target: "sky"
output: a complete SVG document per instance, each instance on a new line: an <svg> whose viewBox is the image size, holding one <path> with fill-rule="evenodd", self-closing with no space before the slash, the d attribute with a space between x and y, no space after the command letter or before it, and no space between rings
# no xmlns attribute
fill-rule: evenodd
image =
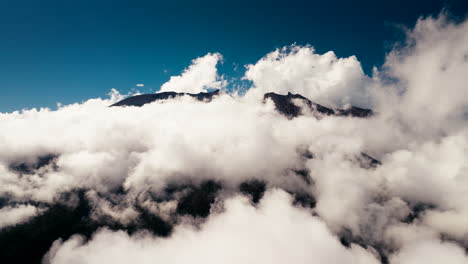
<svg viewBox="0 0 468 264"><path fill-rule="evenodd" d="M136 84L143 83L145 87L138 87L142 93L156 92L172 75L178 75L196 58L211 52L218 52L223 55L223 63L219 68L219 73L225 75L226 79L243 77L245 70L244 65L254 63L274 49L295 43L302 45L311 44L319 54L332 50L340 57L356 55L366 73L370 76L373 66L380 66L392 45L402 37L401 24L412 28L418 17L437 14L445 7L454 19L462 19L468 11L468 2L461 0L435 1L429 0L397 1L306 1L292 0L287 2L279 1L97 1L33 1L27 0L9 1L1 0L0 8L0 113L35 107L55 107L58 102L65 104L84 100L93 97L103 97L113 88L125 93L135 88Z"/></svg>

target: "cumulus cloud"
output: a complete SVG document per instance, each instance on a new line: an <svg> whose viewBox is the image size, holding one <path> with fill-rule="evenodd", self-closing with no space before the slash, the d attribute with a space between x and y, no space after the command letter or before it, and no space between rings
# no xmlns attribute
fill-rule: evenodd
<svg viewBox="0 0 468 264"><path fill-rule="evenodd" d="M468 22L452 23L443 14L439 17L419 19L414 29L407 30L407 41L390 52L383 67L370 76L364 74L356 57L338 58L331 52L317 55L311 46L292 46L274 51L247 68L245 77L254 84L245 95L220 93L207 102L185 96L153 102L142 106L107 107L125 97L113 90L108 99L91 99L86 102L60 106L57 110L35 109L0 114L0 210L11 219L0 231L0 247L15 243L4 239L6 234L22 235L33 226L52 218L73 230L48 228L41 234L45 249L29 246L32 252L48 263L147 262L224 262L323 263L433 263L442 258L451 263L467 262L468 226L465 220L468 214L468 133L465 96L468 67ZM171 78L160 90L196 93L211 88L222 88L225 81L217 74L216 65L222 56L215 53L197 59L179 76ZM371 105L375 115L364 118L316 114L299 99L292 102L303 108L300 116L293 118L280 114L272 100L262 98L265 92L299 93L315 102L330 106ZM379 160L370 164L369 155Z"/></svg>
<svg viewBox="0 0 468 264"><path fill-rule="evenodd" d="M368 77L364 74L360 63L355 56L344 58L337 58L334 52L330 51L324 54L317 54L312 46L301 46L294 45L278 49L266 55L256 63L251 65L247 65L247 70L244 78L253 82L254 88L249 91L259 93L274 92L283 94L289 92L301 94L316 102L331 106L338 107L350 104L361 106L369 106L366 89L367 87Z"/></svg>
<svg viewBox="0 0 468 264"><path fill-rule="evenodd" d="M468 102L466 96L461 96L466 93L466 80L465 76L468 71L468 51L467 42L468 22L464 22L457 24L450 22L445 14L435 18L430 17L418 20L414 29L408 30L406 42L402 48L396 49L388 55L382 72L383 78L392 79L393 83L385 86L381 89L374 89L374 93L380 93L375 98L380 101L375 105L381 108L381 112L392 116L393 120L399 118L401 125L421 136L440 136L444 134L453 133L457 129L465 129L466 122L459 122L466 118Z"/></svg>
<svg viewBox="0 0 468 264"><path fill-rule="evenodd" d="M162 85L159 92L170 91L192 93L196 93L203 92L210 88L216 89L220 89L226 86L226 82L223 77L218 75L216 66L222 59L222 55L218 53L208 53L207 55L194 59L189 67L183 71L181 75L177 76L171 76L170 80Z"/></svg>

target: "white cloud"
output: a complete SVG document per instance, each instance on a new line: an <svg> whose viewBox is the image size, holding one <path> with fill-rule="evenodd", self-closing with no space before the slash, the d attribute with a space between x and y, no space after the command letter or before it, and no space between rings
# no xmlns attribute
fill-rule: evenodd
<svg viewBox="0 0 468 264"><path fill-rule="evenodd" d="M171 76L170 80L161 86L160 92L169 91L192 93L197 93L206 91L208 88L221 89L226 86L226 81L222 77L218 75L216 66L222 59L222 55L218 53L209 53L206 55L193 60L191 65L178 76Z"/></svg>
<svg viewBox="0 0 468 264"><path fill-rule="evenodd" d="M396 256L392 257L391 262L393 264L415 264L419 263L436 264L442 263L461 264L468 263L468 257L465 253L463 249L456 245L452 243L443 243L436 241L422 241L419 243L414 244L403 248Z"/></svg>
<svg viewBox="0 0 468 264"><path fill-rule="evenodd" d="M381 112L393 116L388 118L397 119L408 129L422 137L427 135L431 137L452 133L457 129L465 129L466 122L461 121L467 119L462 117L468 110L468 99L465 95L467 91L466 80L466 75L468 71L468 25L467 20L457 25L447 20L447 16L443 14L437 18L431 18L419 19L414 29L407 32L407 43L403 48L394 50L387 57L382 74L387 79L391 78L394 82L379 89L372 90L381 94L375 98L380 101L376 104Z"/></svg>
<svg viewBox="0 0 468 264"><path fill-rule="evenodd" d="M121 263L135 262L140 263L184 263L188 262L199 263L259 263L309 263L313 262L324 263L379 263L372 253L356 245L348 249L342 246L336 237L328 231L326 224L303 209L292 207L289 195L281 191L276 190L266 194L264 201L258 210L251 206L246 198L235 197L225 202L225 209L222 213L214 215L202 226L201 230L196 230L190 226L179 226L172 236L166 239L154 238L146 234L141 234L130 236L123 232L113 232L106 230L102 230L95 235L92 240L85 243L78 235L62 244L58 242L49 254L47 261L51 264L72 263L100 263L104 262Z"/></svg>
<svg viewBox="0 0 468 264"><path fill-rule="evenodd" d="M30 205L21 205L17 206L8 206L1 208L0 209L0 229L8 226L17 224L26 221L32 217L38 214L41 210L40 210L34 206Z"/></svg>
<svg viewBox="0 0 468 264"><path fill-rule="evenodd" d="M318 103L335 107L350 104L361 106L368 106L369 104L366 91L368 79L363 72L360 63L355 56L344 58L337 58L334 52L330 51L322 55L316 54L314 49L309 46L299 46L294 45L276 50L266 55L255 64L247 66L247 71L244 78L252 81L255 89L250 90L262 95L267 92L273 92L284 94L289 92L301 94Z"/></svg>

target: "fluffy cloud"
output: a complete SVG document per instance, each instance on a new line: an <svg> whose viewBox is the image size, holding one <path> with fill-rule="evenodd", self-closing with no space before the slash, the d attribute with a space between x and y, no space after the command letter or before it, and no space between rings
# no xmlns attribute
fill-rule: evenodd
<svg viewBox="0 0 468 264"><path fill-rule="evenodd" d="M462 264L468 262L468 258L463 249L454 244L450 243L443 243L436 241L420 241L422 242L403 248L397 255L392 258L392 264L408 264L421 263L434 264L443 262L447 262L457 264Z"/></svg>
<svg viewBox="0 0 468 264"><path fill-rule="evenodd" d="M26 221L40 212L41 211L37 208L31 205L21 205L16 207L8 206L0 208L0 228L2 228L19 223Z"/></svg>
<svg viewBox="0 0 468 264"><path fill-rule="evenodd" d="M308 45L304 47L293 45L269 53L255 64L247 66L247 70L244 78L253 82L255 89L251 89L251 92L261 93L274 92L283 94L289 92L301 94L318 103L336 107L351 104L361 106L368 106L369 104L366 91L368 79L363 72L361 65L355 56L344 58L337 58L334 52L330 51L322 55L316 54L314 49Z"/></svg>
<svg viewBox="0 0 468 264"><path fill-rule="evenodd" d="M187 69L186 68L180 76L171 76L170 80L162 85L159 92L170 91L192 93L197 93L206 91L207 88L221 89L226 85L226 81L222 77L218 75L216 66L222 59L222 55L218 53L209 53L206 55L193 60L191 65Z"/></svg>
<svg viewBox="0 0 468 264"><path fill-rule="evenodd" d="M84 245L82 237L76 236L64 243L57 242L48 255L45 263L55 264L66 263L100 263L104 262L121 263L135 262L140 263L180 263L184 262L205 263L217 263L221 260L225 263L283 263L287 262L298 263L308 263L312 262L327 263L341 263L346 262L368 264L378 263L375 255L356 245L347 250L328 230L324 222L300 208L290 206L290 196L281 191L276 190L268 193L258 209L254 208L245 198L235 197L225 202L225 209L222 213L214 215L198 230L190 226L180 226L169 239L159 239L143 233L131 237L123 232L112 232L108 230L102 230L95 234L93 238Z"/></svg>
<svg viewBox="0 0 468 264"><path fill-rule="evenodd" d="M414 29L408 31L405 46L390 53L381 73L383 79L391 79L393 82L373 91L379 94L374 96L379 101L376 105L382 113L387 114L389 119L398 119L401 126L405 126L405 130L416 132L421 138L426 136L432 137L450 134L466 128L466 117L468 101L467 97L463 96L466 92L466 74L468 70L468 35L468 25L467 21L457 24L450 22L444 14L436 18L419 19Z"/></svg>

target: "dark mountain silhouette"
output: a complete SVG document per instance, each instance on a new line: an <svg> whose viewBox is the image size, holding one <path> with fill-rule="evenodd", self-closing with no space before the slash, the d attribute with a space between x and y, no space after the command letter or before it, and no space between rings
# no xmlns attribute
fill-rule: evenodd
<svg viewBox="0 0 468 264"><path fill-rule="evenodd" d="M37 170L41 168L51 164L55 166L54 162L58 157L58 155L52 154L46 154L48 155L38 156L35 161L31 161L27 162L21 161L15 162L9 165L10 170L23 174L32 174Z"/></svg>
<svg viewBox="0 0 468 264"><path fill-rule="evenodd" d="M271 92L264 95L264 100L271 99L274 103L277 110L288 117L292 118L301 115L301 108L293 102L296 100L302 100L311 112L320 114L341 116L362 117L362 118L372 116L372 110L368 109L361 108L353 106L348 109L332 109L313 102L307 98L299 94L295 94L289 93L286 95L282 95Z"/></svg>
<svg viewBox="0 0 468 264"><path fill-rule="evenodd" d="M371 116L373 113L371 109L366 109L353 106L347 109L332 109L311 101L307 98L299 94L288 93L287 95L282 95L271 92L264 95L264 102L268 99L272 100L274 103L277 111L290 118L298 117L301 113L301 108L293 102L296 100L302 100L309 109L312 112L318 115L326 115L345 116L365 118ZM219 89L212 92L203 92L196 94L187 93L167 92L152 94L146 94L138 95L127 98L110 106L136 106L140 107L144 105L155 101L172 99L183 96L189 96L201 101L209 102L216 96L220 94Z"/></svg>
<svg viewBox="0 0 468 264"><path fill-rule="evenodd" d="M173 99L177 97L185 96L189 96L194 98L200 101L210 101L215 96L219 94L219 89L214 91L205 93L203 92L196 94L186 93L168 92L164 92L152 94L145 94L129 97L116 103L110 106L136 106L140 107L146 104L151 103L155 101L162 100Z"/></svg>

